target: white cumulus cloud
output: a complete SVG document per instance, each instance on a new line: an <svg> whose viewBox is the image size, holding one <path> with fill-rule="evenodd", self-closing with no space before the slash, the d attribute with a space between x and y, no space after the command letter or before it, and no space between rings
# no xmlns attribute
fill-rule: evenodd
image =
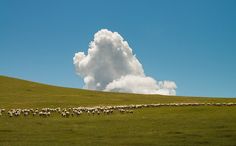
<svg viewBox="0 0 236 146"><path fill-rule="evenodd" d="M175 82L171 81L157 81L154 79L145 75L142 65L133 53L129 45L123 38L120 34L116 32L112 32L106 29L103 29L94 34L94 40L90 42L88 52L86 56L84 52L79 52L75 54L73 60L77 74L78 74L83 78L85 83L84 88L87 89L105 91L123 92L132 93L151 94L176 95L176 86Z"/></svg>

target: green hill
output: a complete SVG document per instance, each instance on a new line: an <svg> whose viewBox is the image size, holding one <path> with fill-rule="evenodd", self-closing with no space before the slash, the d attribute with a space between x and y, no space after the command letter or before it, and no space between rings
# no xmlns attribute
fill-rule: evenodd
<svg viewBox="0 0 236 146"><path fill-rule="evenodd" d="M236 98L208 98L172 96L152 95L129 94L121 93L100 92L87 90L68 88L59 87L42 84L37 83L19 79L2 76L0 76L0 105L4 107L39 107L52 106L50 107L59 106L63 107L72 106L76 106L81 105L79 106L106 105L133 104L159 103L182 102L236 102Z"/></svg>
<svg viewBox="0 0 236 146"><path fill-rule="evenodd" d="M123 145L159 145L172 146L195 145L223 145L232 146L236 145L236 107L198 106L200 107L172 107L148 108L135 110L133 114L123 114L115 113L111 115L90 116L84 115L77 117L64 118L58 115L51 116L47 118L43 118L38 116L18 117L9 117L5 115L0 117L0 146L27 145L51 145L49 146L58 145ZM153 95L147 95L116 93L101 92L59 87L42 84L8 77L0 76L0 108L6 108L6 110L13 108L71 107L78 106L112 105L135 104L158 103L200 102L236 102L236 98L214 98L169 96Z"/></svg>

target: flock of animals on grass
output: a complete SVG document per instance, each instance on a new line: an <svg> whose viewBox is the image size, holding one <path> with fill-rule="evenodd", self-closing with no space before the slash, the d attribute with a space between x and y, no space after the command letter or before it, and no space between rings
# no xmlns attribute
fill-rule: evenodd
<svg viewBox="0 0 236 146"><path fill-rule="evenodd" d="M173 107L186 106L236 106L236 103L163 103L161 104L148 104L128 105L108 106L103 106L87 107L83 107L63 108L58 107L56 108L44 108L38 109L40 108L32 109L34 108L28 109L20 109L20 108L5 110L7 109L0 108L0 116L1 118L4 114L10 117L18 117L22 115L23 117L32 116L49 117L55 114L59 114L63 117L70 117L79 116L83 114L86 115L110 115L116 112L117 113L125 114L125 113L129 114L133 114L133 113L135 109L146 108L165 107L169 106Z"/></svg>

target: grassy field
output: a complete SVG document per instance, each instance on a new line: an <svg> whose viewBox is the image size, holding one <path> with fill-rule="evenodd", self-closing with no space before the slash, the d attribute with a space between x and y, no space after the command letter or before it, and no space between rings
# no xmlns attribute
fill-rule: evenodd
<svg viewBox="0 0 236 146"><path fill-rule="evenodd" d="M57 145L123 145L164 145L168 146L201 145L211 145L215 146L219 145L236 146L236 107L198 106L200 107L172 107L150 108L135 110L134 114L123 114L115 113L112 115L91 116L85 115L78 117L63 118L57 114L47 118L37 117L17 117L10 118L4 115L0 119L0 146L29 145ZM22 108L53 107L89 106L100 105L114 105L133 104L183 102L236 102L236 98L219 98L187 97L152 95L124 94L116 93L108 93L50 86L22 80L0 76L0 108Z"/></svg>

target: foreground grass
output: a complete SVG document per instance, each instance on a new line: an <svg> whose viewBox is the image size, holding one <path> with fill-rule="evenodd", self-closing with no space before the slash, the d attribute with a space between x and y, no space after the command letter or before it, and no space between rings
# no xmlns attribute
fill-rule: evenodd
<svg viewBox="0 0 236 146"><path fill-rule="evenodd" d="M59 116L55 116L47 118L37 117L21 117L17 118L1 117L0 120L0 145L6 146L23 145L59 145L124 145L168 145L172 146L195 145L219 145L236 146L236 107L208 107L202 106L200 107L169 107L153 108L137 110L134 114L122 114L116 113L112 115L92 116L84 115L80 117L63 118Z"/></svg>

